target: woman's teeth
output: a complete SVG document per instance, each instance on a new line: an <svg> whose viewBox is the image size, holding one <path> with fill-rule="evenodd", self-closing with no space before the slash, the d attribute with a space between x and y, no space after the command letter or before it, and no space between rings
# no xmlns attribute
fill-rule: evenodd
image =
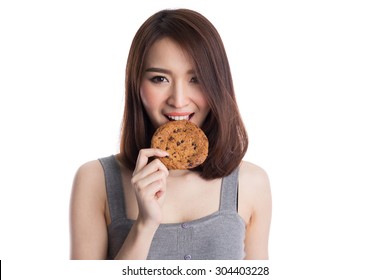
<svg viewBox="0 0 390 280"><path fill-rule="evenodd" d="M175 121L182 120L189 120L190 116L191 115L186 115L188 116L167 116L169 120L177 120Z"/></svg>

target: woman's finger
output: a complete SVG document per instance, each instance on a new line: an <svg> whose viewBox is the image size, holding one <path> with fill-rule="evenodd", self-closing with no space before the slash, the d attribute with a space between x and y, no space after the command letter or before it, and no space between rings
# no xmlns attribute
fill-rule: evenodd
<svg viewBox="0 0 390 280"><path fill-rule="evenodd" d="M159 157L164 157L169 155L167 152L159 149L154 148L150 148L148 149L142 149L140 150L138 155L136 164L135 168L134 173L136 173L147 165L149 158L154 156Z"/></svg>
<svg viewBox="0 0 390 280"><path fill-rule="evenodd" d="M154 172L143 178L136 181L135 183L135 187L137 191L140 191L151 184L156 181L162 180L164 182L166 177L166 173L164 171L160 170L155 172Z"/></svg>
<svg viewBox="0 0 390 280"><path fill-rule="evenodd" d="M163 171L166 175L167 177L169 174L169 172L165 165L158 159L155 159L144 167L144 168L139 170L138 172L133 174L133 180L136 181L149 175L157 171Z"/></svg>

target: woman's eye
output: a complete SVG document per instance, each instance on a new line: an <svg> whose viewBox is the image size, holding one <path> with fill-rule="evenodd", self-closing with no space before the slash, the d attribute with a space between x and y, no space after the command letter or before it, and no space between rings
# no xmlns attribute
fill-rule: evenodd
<svg viewBox="0 0 390 280"><path fill-rule="evenodd" d="M190 81L192 83L199 83L199 81L197 77L192 77Z"/></svg>
<svg viewBox="0 0 390 280"><path fill-rule="evenodd" d="M161 76L154 76L156 77L152 77L151 80L151 81L155 83L159 83L168 82L168 81L165 77Z"/></svg>

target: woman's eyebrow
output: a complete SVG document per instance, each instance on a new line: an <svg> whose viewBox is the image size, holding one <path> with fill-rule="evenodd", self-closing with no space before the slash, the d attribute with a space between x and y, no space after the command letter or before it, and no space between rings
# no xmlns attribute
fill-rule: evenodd
<svg viewBox="0 0 390 280"><path fill-rule="evenodd" d="M167 74L171 75L172 73L173 72L167 69L155 67L150 67L145 70L145 72L154 72ZM187 74L195 74L195 71L191 69L187 71Z"/></svg>
<svg viewBox="0 0 390 280"><path fill-rule="evenodd" d="M161 68L151 67L152 68L148 68L144 71L147 72L155 72L167 74L171 74L173 73L169 70Z"/></svg>

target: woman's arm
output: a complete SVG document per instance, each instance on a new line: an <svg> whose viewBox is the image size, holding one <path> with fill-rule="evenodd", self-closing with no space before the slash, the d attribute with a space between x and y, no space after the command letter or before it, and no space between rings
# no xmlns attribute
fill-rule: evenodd
<svg viewBox="0 0 390 280"><path fill-rule="evenodd" d="M155 233L162 220L162 206L164 202L166 189L166 179L169 174L167 169L160 160L156 159L148 164L149 158L154 157L161 157L169 155L165 152L157 149L142 149L139 153L137 160L136 166L131 179L131 183L135 193L139 210L137 220L133 226L116 257L116 259L146 259Z"/></svg>
<svg viewBox="0 0 390 280"><path fill-rule="evenodd" d="M107 229L105 217L105 206L106 199L104 173L100 163L96 160L82 165L77 172L74 179L70 207L70 223L71 245L71 259L106 259L107 255Z"/></svg>
<svg viewBox="0 0 390 280"><path fill-rule="evenodd" d="M81 166L77 172L74 181L70 209L71 241L71 259L107 259L107 254L108 239L107 232L107 222L105 218L107 201L104 173L99 161L92 161ZM169 173L165 166L157 159L148 164L148 158L155 156L159 157L166 156L165 152L155 149L146 149L140 151L136 167L131 180L137 199L139 210L137 221L133 225L115 259L146 259L149 251L152 240L162 218L161 207L165 197L166 179Z"/></svg>
<svg viewBox="0 0 390 280"><path fill-rule="evenodd" d="M265 171L259 167L249 163L243 163L243 164L240 170L240 195L242 195L242 199L240 199L239 203L248 203L245 205L250 205L250 218L246 228L245 249L246 254L245 259L256 259L264 260L268 259L268 244L271 219L272 205L272 201L269 180Z"/></svg>

